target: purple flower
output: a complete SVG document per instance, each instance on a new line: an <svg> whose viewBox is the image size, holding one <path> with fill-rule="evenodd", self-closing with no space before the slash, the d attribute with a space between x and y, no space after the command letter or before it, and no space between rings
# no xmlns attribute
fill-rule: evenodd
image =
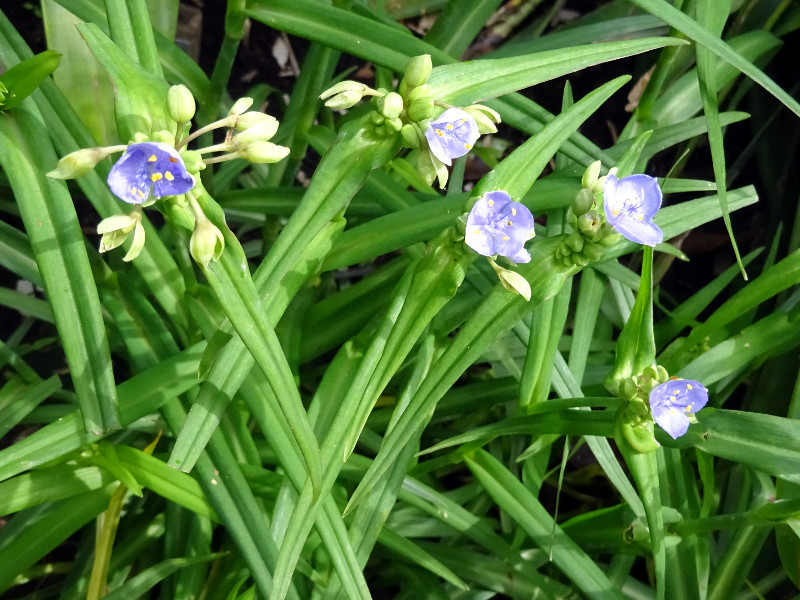
<svg viewBox="0 0 800 600"><path fill-rule="evenodd" d="M663 241L663 231L651 221L659 209L662 201L662 192L655 178L641 174L628 176L620 180L613 174L606 177L603 191L604 199L604 208L607 221L620 233L629 240L643 245L654 246Z"/></svg>
<svg viewBox="0 0 800 600"><path fill-rule="evenodd" d="M156 142L130 144L125 152L112 168L108 176L107 182L113 193L124 201L133 204L142 204L153 197L157 199L163 196L178 195L188 192L195 184L193 178L187 171L182 159L176 150L167 144Z"/></svg>
<svg viewBox="0 0 800 600"><path fill-rule="evenodd" d="M493 191L485 194L477 200L469 214L466 226L465 241L468 246L480 254L486 256L501 255L516 263L526 263L530 261L530 255L523 247L526 241L534 236L534 225L533 216L528 208L519 202L514 202L505 191Z"/></svg>
<svg viewBox="0 0 800 600"><path fill-rule="evenodd" d="M473 117L461 109L453 108L444 111L439 117L437 121L431 123L425 133L430 149L434 156L446 165L451 165L453 159L463 156L471 150L479 135L478 127Z"/></svg>
<svg viewBox="0 0 800 600"><path fill-rule="evenodd" d="M687 432L691 419L686 415L695 413L704 407L708 400L708 390L697 381L680 379L672 379L654 388L650 393L649 400L651 411L655 422L675 440Z"/></svg>

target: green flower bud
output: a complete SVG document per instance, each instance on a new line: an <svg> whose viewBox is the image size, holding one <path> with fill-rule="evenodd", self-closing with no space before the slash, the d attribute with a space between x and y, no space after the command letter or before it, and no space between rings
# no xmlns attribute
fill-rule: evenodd
<svg viewBox="0 0 800 600"><path fill-rule="evenodd" d="M193 118L196 110L195 100L188 88L183 85L174 85L169 88L167 99L167 109L169 116L178 123L187 123Z"/></svg>
<svg viewBox="0 0 800 600"><path fill-rule="evenodd" d="M410 103L422 98L433 97L430 87L426 84L425 84L413 89L408 96L408 102Z"/></svg>
<svg viewBox="0 0 800 600"><path fill-rule="evenodd" d="M575 266L584 267L589 264L589 259L582 254L576 253L571 256L571 261Z"/></svg>
<svg viewBox="0 0 800 600"><path fill-rule="evenodd" d="M48 177L56 179L72 179L81 176L94 168L99 162L115 152L120 152L125 150L127 146L123 145L115 146L83 149L71 153L61 158L57 164L55 169L47 173Z"/></svg>
<svg viewBox="0 0 800 600"><path fill-rule="evenodd" d="M246 111L251 107L253 103L253 99L248 97L242 97L236 101L228 112L228 116L240 115Z"/></svg>
<svg viewBox="0 0 800 600"><path fill-rule="evenodd" d="M604 247L596 243L590 242L586 242L583 247L582 252L590 261L597 261L601 258L604 251Z"/></svg>
<svg viewBox="0 0 800 600"><path fill-rule="evenodd" d="M273 137L277 131L279 123L275 118L271 118L263 120L249 128L236 135L232 139L233 143L238 147L256 141L267 141Z"/></svg>
<svg viewBox="0 0 800 600"><path fill-rule="evenodd" d="M191 150L189 151L184 151L181 153L181 157L188 172L195 174L202 170L204 170L206 165L203 161L202 156L199 152Z"/></svg>
<svg viewBox="0 0 800 600"><path fill-rule="evenodd" d="M479 104L475 104L462 109L472 116L476 123L480 134L488 134L497 132L496 123L500 123L501 119L499 113L487 106Z"/></svg>
<svg viewBox="0 0 800 600"><path fill-rule="evenodd" d="M395 133L401 130L403 126L402 121L398 118L393 118L391 119L387 119L384 124L388 131Z"/></svg>
<svg viewBox="0 0 800 600"><path fill-rule="evenodd" d="M582 215L591 210L594 204L595 200L593 193L588 189L583 187L576 195L572 202L571 207L572 212L577 216Z"/></svg>
<svg viewBox="0 0 800 600"><path fill-rule="evenodd" d="M578 229L591 239L595 234L599 234L602 225L602 221L599 214L595 210L590 210L578 217L577 222Z"/></svg>
<svg viewBox="0 0 800 600"><path fill-rule="evenodd" d="M506 290L517 294L523 297L526 301L530 301L531 295L531 288L529 283L521 274L502 267L496 264L494 260L489 259L489 262L498 276L500 282Z"/></svg>
<svg viewBox="0 0 800 600"><path fill-rule="evenodd" d="M670 377L667 371L664 367L660 365L656 365L657 376L655 378L659 383L663 383L669 380Z"/></svg>
<svg viewBox="0 0 800 600"><path fill-rule="evenodd" d="M621 430L626 442L638 453L645 453L652 452L658 449L661 445L655 440L654 433L654 425L651 420L648 424L644 424L636 426L626 423L621 423Z"/></svg>
<svg viewBox="0 0 800 600"><path fill-rule="evenodd" d="M195 261L205 269L212 259L218 260L224 248L225 243L222 232L201 212L197 211L195 215L195 227L190 242L190 252Z"/></svg>
<svg viewBox="0 0 800 600"><path fill-rule="evenodd" d="M432 63L430 55L425 54L411 58L407 64L404 75L404 80L409 88L414 88L420 86L426 83L432 71Z"/></svg>
<svg viewBox="0 0 800 600"><path fill-rule="evenodd" d="M648 380L657 380L659 375L657 365L653 364L644 368L642 372L642 378Z"/></svg>
<svg viewBox="0 0 800 600"><path fill-rule="evenodd" d="M398 94L394 92L389 92L385 96L378 98L377 104L380 111L387 119L395 119L402 113L404 106L402 97Z"/></svg>
<svg viewBox="0 0 800 600"><path fill-rule="evenodd" d="M602 194L607 176L603 176L598 178L591 187L592 191L596 194ZM608 175L612 175L612 174L616 175L617 171L616 167L609 170Z"/></svg>
<svg viewBox="0 0 800 600"><path fill-rule="evenodd" d="M620 396L624 399L629 401L636 397L639 391L638 383L632 378L625 378L621 383L619 387Z"/></svg>
<svg viewBox="0 0 800 600"><path fill-rule="evenodd" d="M257 140L241 148L236 154L240 157L254 163L275 163L286 157L290 152L289 148L277 145L270 142Z"/></svg>
<svg viewBox="0 0 800 600"><path fill-rule="evenodd" d="M275 121L275 118L269 115L259 111L249 111L242 114L237 117L234 126L235 130L240 132L251 128L263 122L270 122Z"/></svg>
<svg viewBox="0 0 800 600"><path fill-rule="evenodd" d="M591 190L591 189L597 181L598 179L601 167L601 161L598 160L589 165L585 171L582 178L582 184L583 188Z"/></svg>
<svg viewBox="0 0 800 600"><path fill-rule="evenodd" d="M568 247L574 252L579 252L583 249L584 243L584 239L580 234L576 232L572 232L567 238L565 242Z"/></svg>
<svg viewBox="0 0 800 600"><path fill-rule="evenodd" d="M375 112L371 113L370 118L371 122L375 125L382 125L386 119L383 115L378 112Z"/></svg>
<svg viewBox="0 0 800 600"><path fill-rule="evenodd" d="M325 106L335 109L346 109L352 107L362 99L365 95L380 96L384 94L374 90L362 83L348 80L336 84L321 94L319 99L326 100Z"/></svg>
<svg viewBox="0 0 800 600"><path fill-rule="evenodd" d="M174 133L166 130L160 130L153 133L149 140L145 141L158 142L163 143L169 145L173 145L175 142L175 137Z"/></svg>
<svg viewBox="0 0 800 600"><path fill-rule="evenodd" d="M417 149L421 147L420 140L417 131L412 124L407 124L402 126L400 133L403 138L403 142L406 147L414 149Z"/></svg>
<svg viewBox="0 0 800 600"><path fill-rule="evenodd" d="M410 120L417 122L432 118L435 108L434 99L430 96L423 96L425 97L418 98L410 102L407 113Z"/></svg>

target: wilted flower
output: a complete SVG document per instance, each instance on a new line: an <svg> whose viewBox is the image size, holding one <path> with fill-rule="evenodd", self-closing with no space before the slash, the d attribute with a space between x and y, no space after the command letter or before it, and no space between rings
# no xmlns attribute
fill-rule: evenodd
<svg viewBox="0 0 800 600"><path fill-rule="evenodd" d="M463 110L454 107L443 112L436 121L431 123L425 133L430 149L434 156L444 164L451 165L452 160L467 154L479 137L478 127L473 117Z"/></svg>
<svg viewBox="0 0 800 600"><path fill-rule="evenodd" d="M196 184L187 171L183 161L177 151L167 144L158 142L144 142L129 145L123 155L112 168L107 180L112 192L124 201L133 204L141 204L153 198L157 199L163 196L179 195L187 192Z"/></svg>
<svg viewBox="0 0 800 600"><path fill-rule="evenodd" d="M613 174L609 174L605 182L603 191L606 219L616 230L629 240L643 245L654 246L663 240L663 231L651 221L659 209L662 201L662 193L656 179L643 174L631 175L620 180Z"/></svg>
<svg viewBox="0 0 800 600"><path fill-rule="evenodd" d="M493 191L485 194L477 200L469 214L466 225L465 242L472 249L485 256L501 255L516 263L526 263L530 261L530 255L523 247L526 241L535 236L533 216L528 208L518 202L514 202L505 191Z"/></svg>
<svg viewBox="0 0 800 600"><path fill-rule="evenodd" d="M114 249L124 243L133 231L133 241L130 249L123 259L127 262L132 260L138 256L143 248L145 240L145 232L142 222L142 215L141 208L137 206L129 215L116 215L102 220L97 227L97 232L102 235L99 249L101 253Z"/></svg>
<svg viewBox="0 0 800 600"><path fill-rule="evenodd" d="M654 420L660 426L675 440L687 432L690 422L689 414L694 414L705 406L708 400L708 390L696 380L672 379L657 386L650 392L649 403Z"/></svg>

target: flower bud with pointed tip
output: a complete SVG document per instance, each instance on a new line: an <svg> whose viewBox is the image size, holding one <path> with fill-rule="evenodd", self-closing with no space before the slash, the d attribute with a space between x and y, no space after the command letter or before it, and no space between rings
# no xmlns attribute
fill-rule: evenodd
<svg viewBox="0 0 800 600"><path fill-rule="evenodd" d="M47 173L47 176L54 179L71 179L76 178L86 173L94 168L99 162L115 152L120 152L125 150L127 146L123 145L116 146L93 148L88 148L76 151L66 155L59 160L55 169Z"/></svg>
<svg viewBox="0 0 800 600"><path fill-rule="evenodd" d="M233 143L238 147L256 141L267 141L271 139L277 131L279 124L275 118L263 120L249 128L236 135L232 139Z"/></svg>
<svg viewBox="0 0 800 600"><path fill-rule="evenodd" d="M412 124L407 124L402 126L400 132L405 146L409 148L416 149L420 148L421 146L420 138L417 131Z"/></svg>
<svg viewBox="0 0 800 600"><path fill-rule="evenodd" d="M254 141L237 152L238 156L254 163L275 163L286 157L291 152L289 148L281 146L265 141Z"/></svg>
<svg viewBox="0 0 800 600"><path fill-rule="evenodd" d="M590 164L585 171L582 177L582 184L583 188L591 189L598 180L601 167L601 161L598 160Z"/></svg>
<svg viewBox="0 0 800 600"><path fill-rule="evenodd" d="M228 116L240 115L246 111L251 107L253 103L253 99L249 97L242 97L237 100L228 112Z"/></svg>
<svg viewBox="0 0 800 600"><path fill-rule="evenodd" d="M637 383L634 379L629 377L624 379L620 384L619 391L622 398L627 400L631 400L637 395L639 391Z"/></svg>
<svg viewBox="0 0 800 600"><path fill-rule="evenodd" d="M404 80L407 86L411 88L417 87L426 83L432 71L432 63L430 55L424 54L410 59L406 66L404 74Z"/></svg>
<svg viewBox="0 0 800 600"><path fill-rule="evenodd" d="M576 195L572 202L571 207L572 211L577 217L586 213L594 207L595 199L593 193L588 189L583 187Z"/></svg>
<svg viewBox="0 0 800 600"><path fill-rule="evenodd" d="M596 243L592 242L586 242L583 247L582 252L584 256L591 261L598 261L602 256L604 251L604 247Z"/></svg>
<svg viewBox="0 0 800 600"><path fill-rule="evenodd" d="M521 274L502 267L496 264L493 260L489 259L490 264L498 276L500 282L506 290L513 292L523 297L526 301L530 301L531 297L531 288L529 283Z"/></svg>
<svg viewBox="0 0 800 600"><path fill-rule="evenodd" d="M205 269L212 259L217 261L225 247L224 237L222 233L203 213L198 211L195 215L195 227L190 242L190 252L195 261Z"/></svg>
<svg viewBox="0 0 800 600"><path fill-rule="evenodd" d="M192 120L195 114L196 108L195 99L187 87L179 84L170 87L167 96L167 110L170 117L178 123L186 123Z"/></svg>
<svg viewBox="0 0 800 600"><path fill-rule="evenodd" d="M599 234L603 223L598 212L591 210L578 217L577 222L578 229L586 235L586 237L591 239L595 234Z"/></svg>

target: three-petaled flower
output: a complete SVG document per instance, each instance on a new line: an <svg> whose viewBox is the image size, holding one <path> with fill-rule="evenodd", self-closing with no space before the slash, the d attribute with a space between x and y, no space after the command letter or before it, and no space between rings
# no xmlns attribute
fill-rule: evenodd
<svg viewBox="0 0 800 600"><path fill-rule="evenodd" d="M112 168L108 176L107 182L113 193L124 201L131 204L142 204L153 198L157 199L166 196L185 194L195 186L194 180L188 172L180 155L175 149L167 144L158 142L144 142L129 145L125 152Z"/></svg>
<svg viewBox="0 0 800 600"><path fill-rule="evenodd" d="M451 108L444 111L437 120L431 123L425 132L426 138L431 152L438 160L447 165L452 165L452 160L467 154L479 137L478 127L473 117L463 110L455 108Z"/></svg>
<svg viewBox="0 0 800 600"><path fill-rule="evenodd" d="M663 231L652 221L662 203L662 192L655 178L642 174L632 175L619 180L614 174L609 174L606 178L603 191L605 216L615 230L631 241L645 245L654 246L663 241Z"/></svg>
<svg viewBox="0 0 800 600"><path fill-rule="evenodd" d="M672 379L657 386L650 392L649 401L651 412L656 423L663 429L675 440L687 432L690 423L689 414L694 414L705 406L708 400L708 390L696 380Z"/></svg>
<svg viewBox="0 0 800 600"><path fill-rule="evenodd" d="M486 256L501 255L516 263L528 263L532 257L524 248L524 244L535 235L533 215L527 207L520 203L513 201L505 191L493 191L485 194L476 201L467 219L465 235L465 244L480 254Z"/></svg>

